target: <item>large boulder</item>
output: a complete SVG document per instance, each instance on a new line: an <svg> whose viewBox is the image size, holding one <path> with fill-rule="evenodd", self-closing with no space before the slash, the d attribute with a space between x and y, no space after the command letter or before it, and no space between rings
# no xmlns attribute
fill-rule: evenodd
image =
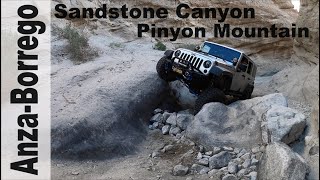
<svg viewBox="0 0 320 180"><path fill-rule="evenodd" d="M269 144L266 148L266 150L261 162L258 173L258 179L277 179L298 180L305 179L308 171L308 167L304 159L298 154L292 151L290 147L289 147L283 143L275 143Z"/></svg>
<svg viewBox="0 0 320 180"><path fill-rule="evenodd" d="M261 122L263 121L264 115L272 106L276 105L284 107L287 107L287 102L285 97L281 94L277 93L242 101L240 101L233 103L228 106L220 103L209 103L203 106L200 112L196 115L194 120L188 127L186 131L187 136L192 139L207 146L251 147L262 142Z"/></svg>
<svg viewBox="0 0 320 180"><path fill-rule="evenodd" d="M277 141L281 141L287 144L291 143L298 139L299 137L303 132L306 126L306 119L304 115L290 108L282 106L274 105L268 110L266 114L265 121L262 122L262 131L263 135L262 136L264 143L267 143Z"/></svg>
<svg viewBox="0 0 320 180"><path fill-rule="evenodd" d="M176 97L179 104L180 105L184 108L193 108L195 104L195 100L197 99L197 96L191 93L190 92L188 88L182 83L179 81L175 81L170 83L169 83L171 90L172 95L173 95Z"/></svg>

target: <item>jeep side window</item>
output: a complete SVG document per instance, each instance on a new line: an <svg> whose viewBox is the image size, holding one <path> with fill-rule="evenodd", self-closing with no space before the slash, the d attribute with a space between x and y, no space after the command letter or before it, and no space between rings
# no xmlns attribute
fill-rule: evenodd
<svg viewBox="0 0 320 180"><path fill-rule="evenodd" d="M252 73L253 67L253 63L251 62L249 62L249 66L247 70L247 72L250 76Z"/></svg>
<svg viewBox="0 0 320 180"><path fill-rule="evenodd" d="M249 60L248 62L248 60L244 55L240 63L238 68L239 68L240 71L245 72L246 72Z"/></svg>

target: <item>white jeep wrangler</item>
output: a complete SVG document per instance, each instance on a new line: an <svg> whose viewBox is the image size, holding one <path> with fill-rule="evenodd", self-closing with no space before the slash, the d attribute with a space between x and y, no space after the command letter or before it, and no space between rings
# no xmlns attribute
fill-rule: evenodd
<svg viewBox="0 0 320 180"><path fill-rule="evenodd" d="M159 77L168 82L176 80L179 80L185 84L189 89L191 93L198 95L198 97L195 103L195 112L197 113L201 109L203 105L209 102L220 102L225 103L226 99L226 95L230 95L238 97L242 99L250 99L254 88L254 82L257 68L254 62L246 55L242 52L238 50L222 45L213 42L205 41L201 46L197 46L194 51L180 48L176 50L168 50L163 54L166 55L159 60L156 67Z"/></svg>

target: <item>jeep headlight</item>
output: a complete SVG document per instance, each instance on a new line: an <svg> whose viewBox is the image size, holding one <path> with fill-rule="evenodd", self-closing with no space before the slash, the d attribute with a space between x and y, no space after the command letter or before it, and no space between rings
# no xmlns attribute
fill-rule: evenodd
<svg viewBox="0 0 320 180"><path fill-rule="evenodd" d="M176 53L174 54L177 58L181 53L181 52L182 51L178 50L174 52Z"/></svg>
<svg viewBox="0 0 320 180"><path fill-rule="evenodd" d="M203 65L205 68L209 68L212 64L211 61L207 60L208 61L205 61Z"/></svg>

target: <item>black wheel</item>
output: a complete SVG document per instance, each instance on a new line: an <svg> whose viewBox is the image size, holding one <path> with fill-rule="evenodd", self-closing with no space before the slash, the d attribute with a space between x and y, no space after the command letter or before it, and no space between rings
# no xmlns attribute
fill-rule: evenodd
<svg viewBox="0 0 320 180"><path fill-rule="evenodd" d="M203 91L198 97L195 103L195 114L199 112L201 110L202 106L206 104L206 103L213 102L218 102L225 103L226 97L223 91L217 88L210 88L209 86L209 88Z"/></svg>
<svg viewBox="0 0 320 180"><path fill-rule="evenodd" d="M168 82L170 82L176 80L176 76L175 75L173 71L172 73L171 66L171 62L168 61L166 57L162 57L158 62L156 68L158 74L160 78Z"/></svg>
<svg viewBox="0 0 320 180"><path fill-rule="evenodd" d="M248 85L243 92L242 96L240 98L241 100L250 99L254 88L253 86Z"/></svg>

